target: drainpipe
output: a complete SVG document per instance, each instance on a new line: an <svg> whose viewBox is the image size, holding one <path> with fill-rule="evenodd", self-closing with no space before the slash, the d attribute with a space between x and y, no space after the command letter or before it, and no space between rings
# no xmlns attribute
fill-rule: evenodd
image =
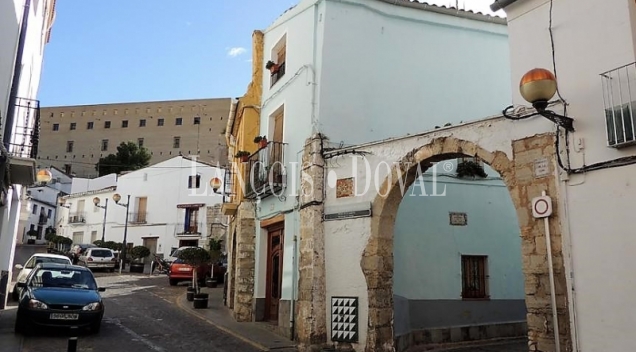
<svg viewBox="0 0 636 352"><path fill-rule="evenodd" d="M298 236L294 235L293 239L293 243L292 274L292 291L290 315L290 337L292 341L294 341L295 329L295 311L296 293L296 289L297 285L295 284L296 280L297 260L297 237Z"/></svg>
<svg viewBox="0 0 636 352"><path fill-rule="evenodd" d="M236 119L237 113L237 109L239 101L238 99L232 98L231 104L228 121L226 125L225 137L227 146L230 147L231 145L230 140L231 142L231 135L235 119Z"/></svg>
<svg viewBox="0 0 636 352"><path fill-rule="evenodd" d="M5 122L5 127L3 135L3 145L8 151L13 131L15 108L15 101L17 97L22 69L22 65L24 50L30 7L31 0L25 0L25 2L21 25L17 51L11 88L8 107Z"/></svg>

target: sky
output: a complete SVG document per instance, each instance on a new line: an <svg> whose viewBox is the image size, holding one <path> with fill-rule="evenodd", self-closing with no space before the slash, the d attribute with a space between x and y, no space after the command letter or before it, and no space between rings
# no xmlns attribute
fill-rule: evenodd
<svg viewBox="0 0 636 352"><path fill-rule="evenodd" d="M39 97L42 107L57 106L226 97L238 97L243 95L251 78L251 37L254 29L264 30L299 0L135 0L82 1L63 0L56 3L56 16L50 41L45 50ZM459 7L491 14L489 6L494 0L459 0ZM429 0L430 4L455 6L456 0ZM500 10L497 15L504 17L504 13Z"/></svg>

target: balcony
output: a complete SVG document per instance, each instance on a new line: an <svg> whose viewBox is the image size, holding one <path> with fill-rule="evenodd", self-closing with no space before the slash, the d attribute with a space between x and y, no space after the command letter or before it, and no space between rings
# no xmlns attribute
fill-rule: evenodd
<svg viewBox="0 0 636 352"><path fill-rule="evenodd" d="M147 217L148 213L146 212L137 212L135 213L129 213L128 220L129 224L146 224L147 222Z"/></svg>
<svg viewBox="0 0 636 352"><path fill-rule="evenodd" d="M607 138L607 145L614 148L621 148L636 144L635 112L636 106L636 63L631 63L601 74Z"/></svg>
<svg viewBox="0 0 636 352"><path fill-rule="evenodd" d="M273 195L280 195L285 185L284 148L286 143L270 141L267 145L250 156L246 162L245 187L245 198L250 199L254 199L259 198L263 199Z"/></svg>
<svg viewBox="0 0 636 352"><path fill-rule="evenodd" d="M284 62L280 64L277 71L276 71L271 74L271 80L270 87L275 85L285 74L285 71L286 67L285 62Z"/></svg>
<svg viewBox="0 0 636 352"><path fill-rule="evenodd" d="M40 104L38 100L17 97L11 102L14 119L14 129L10 141L5 141L9 156L9 161L10 179L13 184L27 185L31 185L35 183L36 167L36 162L40 128Z"/></svg>
<svg viewBox="0 0 636 352"><path fill-rule="evenodd" d="M86 221L85 213L83 212L74 212L76 213L71 213L69 214L68 223L71 224L76 224L85 223Z"/></svg>
<svg viewBox="0 0 636 352"><path fill-rule="evenodd" d="M46 225L48 222L48 217L45 215L40 215L38 219L38 225Z"/></svg>
<svg viewBox="0 0 636 352"><path fill-rule="evenodd" d="M203 227L201 222L191 222L187 223L178 223L176 227L176 237L182 237L201 236L201 231Z"/></svg>
<svg viewBox="0 0 636 352"><path fill-rule="evenodd" d="M231 216L235 215L238 207L238 203L236 203L236 196L233 192L234 186L234 179L235 173L233 169L234 165L233 163L229 168L225 170L224 180L223 187L223 202L221 210L222 214Z"/></svg>

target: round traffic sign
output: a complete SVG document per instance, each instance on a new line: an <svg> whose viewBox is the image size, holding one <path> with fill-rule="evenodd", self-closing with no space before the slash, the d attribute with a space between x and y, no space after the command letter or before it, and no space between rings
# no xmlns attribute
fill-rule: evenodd
<svg viewBox="0 0 636 352"><path fill-rule="evenodd" d="M535 202L534 207L535 212L539 215L543 215L547 213L549 209L549 205L546 199L540 199Z"/></svg>

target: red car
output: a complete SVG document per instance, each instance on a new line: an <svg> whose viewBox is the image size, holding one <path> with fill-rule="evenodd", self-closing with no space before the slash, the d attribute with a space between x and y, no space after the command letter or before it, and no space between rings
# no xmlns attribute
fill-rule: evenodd
<svg viewBox="0 0 636 352"><path fill-rule="evenodd" d="M177 259L171 263L169 268L168 275L170 285L174 286L183 281L192 281L193 277L193 267L184 263L179 259ZM204 285L206 277L211 277L212 270L211 265L205 265L200 267L197 272L197 277L201 285Z"/></svg>

